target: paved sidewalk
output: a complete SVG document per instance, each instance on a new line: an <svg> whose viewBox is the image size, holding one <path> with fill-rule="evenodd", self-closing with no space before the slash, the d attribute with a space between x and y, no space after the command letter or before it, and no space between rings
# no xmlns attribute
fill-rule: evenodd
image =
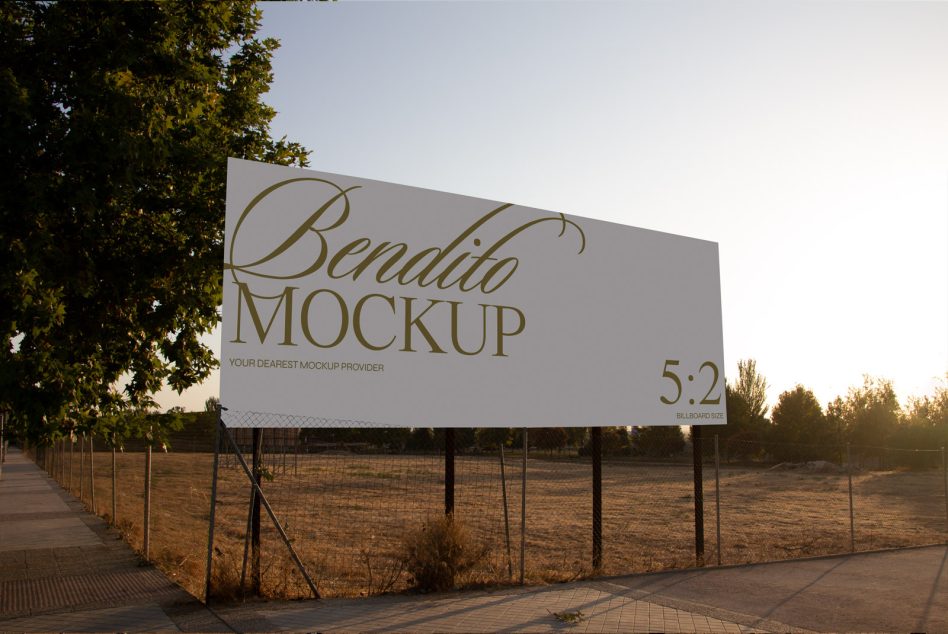
<svg viewBox="0 0 948 634"><path fill-rule="evenodd" d="M173 631L231 631L227 626L195 599L152 566L142 564L138 556L99 518L85 511L81 504L17 449L10 448L0 479L0 631Z"/></svg>
<svg viewBox="0 0 948 634"><path fill-rule="evenodd" d="M373 631L458 632L481 631L526 632L714 632L897 631L948 632L948 546L927 547L735 567L688 570L602 579L541 587L507 589L413 597L397 596L319 601L252 603L218 609L218 614L237 631ZM556 618L555 614L582 612L582 617L572 625Z"/></svg>

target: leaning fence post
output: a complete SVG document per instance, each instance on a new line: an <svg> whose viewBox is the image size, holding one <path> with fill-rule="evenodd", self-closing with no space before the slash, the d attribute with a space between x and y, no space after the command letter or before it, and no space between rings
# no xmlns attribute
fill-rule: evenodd
<svg viewBox="0 0 948 634"><path fill-rule="evenodd" d="M714 438L715 470L715 487L716 509L716 536L717 566L722 565L721 542L721 520L720 497L720 482L719 473L720 469L719 450L719 436L715 433Z"/></svg>
<svg viewBox="0 0 948 634"><path fill-rule="evenodd" d="M847 443L846 448L847 473L848 479L849 510L850 520L851 552L855 552L854 512L852 475L851 448L849 443Z"/></svg>
<svg viewBox="0 0 948 634"><path fill-rule="evenodd" d="M504 516L505 535L508 569L508 578L512 580L513 576L509 517L507 492L505 466L504 447L504 442L500 441L500 465L502 485L502 492Z"/></svg>

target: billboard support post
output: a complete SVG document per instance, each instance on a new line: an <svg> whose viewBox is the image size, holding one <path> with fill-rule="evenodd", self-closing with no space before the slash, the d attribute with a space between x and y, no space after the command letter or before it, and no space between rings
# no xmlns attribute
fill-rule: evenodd
<svg viewBox="0 0 948 634"><path fill-rule="evenodd" d="M695 546L696 564L699 568L704 566L704 554L705 549L704 538L704 523L703 490L702 439L701 426L694 424L691 428L691 436L693 448L694 490L695 530Z"/></svg>
<svg viewBox="0 0 948 634"><path fill-rule="evenodd" d="M593 568L596 572L601 569L603 553L602 538L602 427L592 427L590 431L591 441L592 469L592 552L592 560Z"/></svg>

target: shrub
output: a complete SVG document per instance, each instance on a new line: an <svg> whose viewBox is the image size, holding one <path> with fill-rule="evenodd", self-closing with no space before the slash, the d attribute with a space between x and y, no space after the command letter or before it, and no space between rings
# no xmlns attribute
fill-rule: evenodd
<svg viewBox="0 0 948 634"><path fill-rule="evenodd" d="M426 522L418 529L407 534L403 540L405 569L412 576L415 589L426 592L446 591L454 588L457 577L475 566L486 558L488 550L485 546L476 544L461 520L457 516L447 515Z"/></svg>

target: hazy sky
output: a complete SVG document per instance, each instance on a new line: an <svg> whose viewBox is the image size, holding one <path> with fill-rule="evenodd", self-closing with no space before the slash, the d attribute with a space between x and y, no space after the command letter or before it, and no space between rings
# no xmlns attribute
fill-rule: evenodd
<svg viewBox="0 0 948 634"><path fill-rule="evenodd" d="M948 3L683 2L415 2L341 3L264 4L263 34L283 42L274 59L274 82L266 100L279 111L272 130L312 149L311 168L504 201L717 241L720 246L726 374L733 380L738 359L753 357L770 384L770 401L799 382L813 390L823 405L870 374L892 379L900 398L929 393L948 369ZM217 377L181 396L162 392L160 405L199 408L218 388ZM219 332L209 339L220 350Z"/></svg>

